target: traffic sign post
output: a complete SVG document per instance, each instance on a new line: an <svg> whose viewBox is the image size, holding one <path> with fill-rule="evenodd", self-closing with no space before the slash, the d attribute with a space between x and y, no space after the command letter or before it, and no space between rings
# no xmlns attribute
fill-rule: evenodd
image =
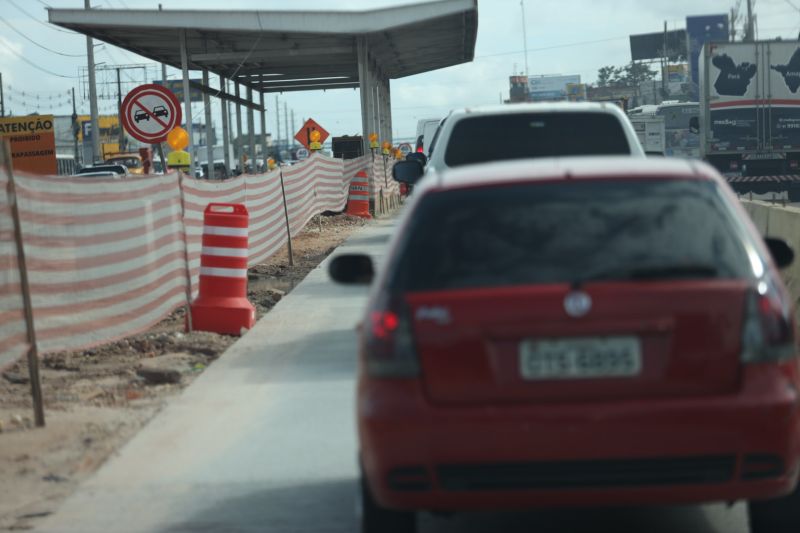
<svg viewBox="0 0 800 533"><path fill-rule="evenodd" d="M299 142L307 149L311 149L312 140L311 135L311 131L318 131L320 135L318 143L322 144L329 137L329 133L313 119L308 119L302 127L296 134L294 138Z"/></svg>
<svg viewBox="0 0 800 533"><path fill-rule="evenodd" d="M130 135L141 142L149 144L159 144L165 141L168 133L182 122L182 112L180 104L175 95L168 89L162 86L154 84L147 84L135 88L126 95L121 107L121 124ZM163 158L163 151L159 150L162 160L163 169L166 173L166 163Z"/></svg>

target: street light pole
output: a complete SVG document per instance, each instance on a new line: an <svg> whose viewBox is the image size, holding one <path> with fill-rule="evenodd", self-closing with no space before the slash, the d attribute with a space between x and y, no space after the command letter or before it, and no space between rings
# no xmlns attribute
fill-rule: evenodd
<svg viewBox="0 0 800 533"><path fill-rule="evenodd" d="M88 80L89 84L90 118L92 149L92 163L102 157L100 146L100 135L98 121L97 94L95 74L94 52L93 39L87 35ZM85 0L85 10L91 10L91 0Z"/></svg>
<svg viewBox="0 0 800 533"><path fill-rule="evenodd" d="M526 21L524 4L524 0L520 0L520 4L522 13L522 21L524 48L525 72L525 77L527 78L529 74L528 67L528 48L526 28Z"/></svg>

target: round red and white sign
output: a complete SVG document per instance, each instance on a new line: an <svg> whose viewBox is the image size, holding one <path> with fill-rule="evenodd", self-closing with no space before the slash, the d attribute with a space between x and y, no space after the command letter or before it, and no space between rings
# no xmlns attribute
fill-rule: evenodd
<svg viewBox="0 0 800 533"><path fill-rule="evenodd" d="M176 96L168 89L162 86L154 84L146 84L138 87L129 92L123 101L121 115L123 128L134 138L145 143L159 143L165 141L168 133L177 126L181 125L182 117L181 106Z"/></svg>

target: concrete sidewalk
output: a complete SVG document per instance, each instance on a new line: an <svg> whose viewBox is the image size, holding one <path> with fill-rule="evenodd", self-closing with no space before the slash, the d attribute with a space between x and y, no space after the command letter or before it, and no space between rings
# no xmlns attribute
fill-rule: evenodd
<svg viewBox="0 0 800 533"><path fill-rule="evenodd" d="M356 491L356 438L354 424L354 383L356 363L355 325L365 305L366 288L337 286L329 280L326 260L147 426L38 529L57 533L214 531L325 532L351 533L357 529L354 510ZM336 253L364 252L380 259L395 221L375 222L349 239Z"/></svg>

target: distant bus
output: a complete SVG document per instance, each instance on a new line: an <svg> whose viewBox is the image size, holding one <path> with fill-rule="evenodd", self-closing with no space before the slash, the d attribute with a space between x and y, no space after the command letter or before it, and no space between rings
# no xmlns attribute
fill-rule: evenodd
<svg viewBox="0 0 800 533"><path fill-rule="evenodd" d="M75 156L60 154L56 154L57 166L57 174L63 176L73 175L78 169L78 165Z"/></svg>

